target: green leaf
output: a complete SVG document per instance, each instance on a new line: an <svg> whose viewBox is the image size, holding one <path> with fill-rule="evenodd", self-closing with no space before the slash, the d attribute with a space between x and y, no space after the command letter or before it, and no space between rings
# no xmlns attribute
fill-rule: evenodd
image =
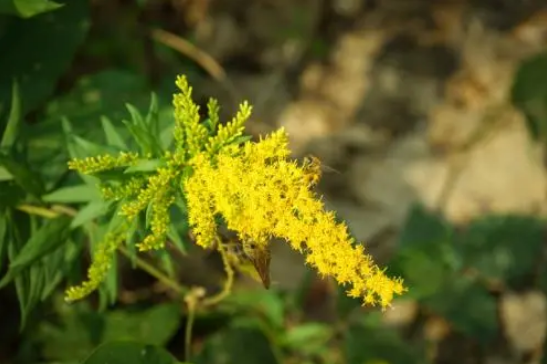
<svg viewBox="0 0 547 364"><path fill-rule="evenodd" d="M167 235L168 239L172 241L174 246L183 254L187 253L186 243L185 242L181 237L178 230L173 221L172 219L169 224L169 229Z"/></svg>
<svg viewBox="0 0 547 364"><path fill-rule="evenodd" d="M328 343L334 335L334 331L332 327L326 324L316 323L310 322L289 329L284 336L282 342L284 346L291 350L307 355L311 355L319 353L326 349Z"/></svg>
<svg viewBox="0 0 547 364"><path fill-rule="evenodd" d="M108 154L115 155L120 151L115 148L110 146L95 143L78 136L72 134L71 138L71 142L73 143L74 150L77 158L94 157L100 155Z"/></svg>
<svg viewBox="0 0 547 364"><path fill-rule="evenodd" d="M47 256L43 261L44 267L44 271L45 285L40 298L43 302L50 296L70 271L74 264L74 261L80 257L79 253L83 250L83 244L76 244L72 241L70 241L63 249L60 249Z"/></svg>
<svg viewBox="0 0 547 364"><path fill-rule="evenodd" d="M516 73L511 92L512 101L526 116L529 130L531 134L536 140L547 141L547 53L545 52L533 56L521 63L519 68Z"/></svg>
<svg viewBox="0 0 547 364"><path fill-rule="evenodd" d="M495 298L480 283L461 277L445 285L435 296L425 300L425 306L434 312L440 315L449 321L456 330L485 344L495 340L500 330L497 318L497 306Z"/></svg>
<svg viewBox="0 0 547 364"><path fill-rule="evenodd" d="M0 212L0 271L3 271L3 265L5 257L9 243L8 232L8 220L7 213L5 212Z"/></svg>
<svg viewBox="0 0 547 364"><path fill-rule="evenodd" d="M155 155L161 155L162 151L159 145L159 130L157 130L159 126L157 105L157 101L153 95L148 116L145 120L135 106L129 104L125 104L131 116L131 123L123 119L123 122L141 149L142 154L146 155L150 154Z"/></svg>
<svg viewBox="0 0 547 364"><path fill-rule="evenodd" d="M102 201L91 201L84 207L79 211L72 221L71 226L70 224L71 229L75 229L80 226L93 220L105 214L108 210L112 203L100 200Z"/></svg>
<svg viewBox="0 0 547 364"><path fill-rule="evenodd" d="M12 93L10 113L8 119L0 144L0 148L4 148L7 149L12 148L16 140L19 129L19 125L21 120L21 104L20 100L18 83L14 80L12 88Z"/></svg>
<svg viewBox="0 0 547 364"><path fill-rule="evenodd" d="M46 284L45 279L45 273L43 265L40 261L38 263L31 265L29 269L29 279L28 300L26 304L25 311L29 313L32 311L40 299L43 293Z"/></svg>
<svg viewBox="0 0 547 364"><path fill-rule="evenodd" d="M446 281L452 279L453 275L462 265L461 258L454 247L453 238L454 233L452 227L440 217L428 211L421 206L417 205L410 210L399 240L401 247L389 265L391 275L401 275L405 280L406 284L412 288L408 293L409 297L418 299L434 295Z"/></svg>
<svg viewBox="0 0 547 364"><path fill-rule="evenodd" d="M38 198L44 193L44 188L40 176L29 168L25 163L16 160L11 156L7 154L0 154L0 163L13 177L16 183L20 186L27 192Z"/></svg>
<svg viewBox="0 0 547 364"><path fill-rule="evenodd" d="M47 107L46 112L48 117L43 125L37 125L36 135L43 134L46 127L50 129L58 124L60 115L64 115L74 123L75 133L79 135L83 135L94 140L99 137L102 131L93 127L101 117L106 116L111 120L121 120L128 114L124 104L129 100L139 107L146 107L148 100L148 89L145 78L140 74L134 73L124 70L115 70L111 69L84 76L78 79L76 84L70 92L50 102Z"/></svg>
<svg viewBox="0 0 547 364"><path fill-rule="evenodd" d="M48 0L0 0L0 13L3 14L15 15L19 16L23 18L29 18L37 15L43 13L51 11L58 9L64 5Z"/></svg>
<svg viewBox="0 0 547 364"><path fill-rule="evenodd" d="M99 200L102 198L100 193L97 188L91 186L86 184L64 187L63 187L43 196L43 201L53 203L81 203Z"/></svg>
<svg viewBox="0 0 547 364"><path fill-rule="evenodd" d="M15 287L21 315L20 330L25 326L27 317L29 312L27 311L28 303L28 295L29 287L28 289L29 274L27 270L22 272L14 278ZM15 244L10 244L8 247L8 257L10 260L15 259L16 255L16 248Z"/></svg>
<svg viewBox="0 0 547 364"><path fill-rule="evenodd" d="M352 364L359 364L377 362L416 364L426 362L419 348L414 345L409 345L402 340L397 333L379 326L363 323L357 323L351 325L344 333L344 349L346 358L345 363Z"/></svg>
<svg viewBox="0 0 547 364"><path fill-rule="evenodd" d="M505 216L494 216L484 217L472 222L464 232L459 236L457 245L460 249L466 265L475 269L483 278L505 282L511 284L520 285L528 276L533 274L537 260L541 253L545 232L545 223L541 220L531 217L509 215Z"/></svg>
<svg viewBox="0 0 547 364"><path fill-rule="evenodd" d="M88 0L73 0L67 2L63 7L55 11L30 19L12 19L6 24L0 39L0 70L0 102L3 103L9 96L13 79L17 79L20 87L20 98L23 102L21 113L21 117L25 116L29 111L33 110L45 101L53 92L59 78L70 64L77 49L84 39L89 26L88 19ZM28 0L21 0L17 3L28 3ZM35 3L40 0L31 0Z"/></svg>
<svg viewBox="0 0 547 364"><path fill-rule="evenodd" d="M275 327L282 328L284 323L285 311L285 306L283 301L280 296L273 291L267 290L261 290L257 291L249 291L234 293L227 300L227 302L234 304L246 312L253 311L262 315Z"/></svg>
<svg viewBox="0 0 547 364"><path fill-rule="evenodd" d="M113 146L121 150L128 150L128 147L124 140L118 132L112 123L108 118L103 116L101 119L102 126L107 140L108 145Z"/></svg>
<svg viewBox="0 0 547 364"><path fill-rule="evenodd" d="M0 287L3 287L36 261L42 258L66 243L68 239L70 219L66 217L62 216L54 219L47 220L44 224L38 231L34 233L18 253L11 260L8 272L0 282Z"/></svg>
<svg viewBox="0 0 547 364"><path fill-rule="evenodd" d="M192 360L197 364L222 363L255 364L257 363L266 364L278 364L277 356L264 333L260 328L247 325L245 326L238 325L238 326L229 328L209 337L205 342L202 351Z"/></svg>
<svg viewBox="0 0 547 364"><path fill-rule="evenodd" d="M106 316L103 338L104 341L133 340L146 344L162 346L166 345L179 328L181 317L181 307L177 304L158 304L149 309L143 311L125 310L118 310L109 312Z"/></svg>
<svg viewBox="0 0 547 364"><path fill-rule="evenodd" d="M160 137L159 109L158 100L156 94L152 92L148 113L145 121L153 139L154 140L158 141Z"/></svg>
<svg viewBox="0 0 547 364"><path fill-rule="evenodd" d="M127 342L120 341L106 343L100 346L86 359L81 364L125 364L129 363L134 364L177 364L177 362L168 352L161 348L156 346L127 341Z"/></svg>

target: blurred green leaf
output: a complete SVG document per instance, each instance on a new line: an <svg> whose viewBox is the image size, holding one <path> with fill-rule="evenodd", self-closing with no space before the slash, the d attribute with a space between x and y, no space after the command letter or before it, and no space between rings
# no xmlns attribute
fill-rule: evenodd
<svg viewBox="0 0 547 364"><path fill-rule="evenodd" d="M93 157L106 154L116 155L120 151L113 147L101 144L95 143L75 135L71 135L69 138L69 142L73 148L74 154L72 157L80 158Z"/></svg>
<svg viewBox="0 0 547 364"><path fill-rule="evenodd" d="M180 325L181 315L181 310L178 304L174 303L172 304L158 304L151 308L144 311L118 310L110 312L105 316L105 329L103 337L103 341L124 340L133 340L148 344L161 346L166 345L171 338L177 331Z"/></svg>
<svg viewBox="0 0 547 364"><path fill-rule="evenodd" d="M11 106L9 115L7 123L0 142L0 148L7 149L11 148L14 144L16 140L19 129L19 125L21 121L21 106L18 83L14 80L12 88Z"/></svg>
<svg viewBox="0 0 547 364"><path fill-rule="evenodd" d="M80 209L72 221L70 225L71 229L77 228L105 214L113 203L105 201L100 201L93 201L89 202L86 206Z"/></svg>
<svg viewBox="0 0 547 364"><path fill-rule="evenodd" d="M389 330L377 325L373 325L362 322L351 325L344 333L344 351L347 364L359 364L377 361L383 361L393 364L402 364L423 363L425 362L422 354L416 346L407 344L399 337L395 331Z"/></svg>
<svg viewBox="0 0 547 364"><path fill-rule="evenodd" d="M12 176L16 183L20 186L27 192L38 198L44 193L44 188L43 183L39 175L30 169L24 162L17 160L12 156L7 154L0 154L0 165L4 167Z"/></svg>
<svg viewBox="0 0 547 364"><path fill-rule="evenodd" d="M69 231L70 218L62 216L54 219L47 220L41 228L33 234L27 242L17 254L11 260L8 272L0 282L0 287L3 287L36 261L55 250L67 242Z"/></svg>
<svg viewBox="0 0 547 364"><path fill-rule="evenodd" d="M21 315L20 328L24 328L29 313L27 309L29 307L28 303L29 289L29 275L28 271L24 271L9 280L14 280L15 287ZM12 260L16 258L17 250L15 244L10 244L8 247L8 258ZM8 277L7 273L3 280L4 280Z"/></svg>
<svg viewBox="0 0 547 364"><path fill-rule="evenodd" d="M159 134L157 117L151 116L149 114L157 115L157 101L153 95L148 116L144 119L137 108L130 104L125 104L131 116L131 121L123 120L123 122L134 139L140 148L143 155L153 154L154 155L161 155L162 151L159 144L156 134ZM153 124L148 124L153 121Z"/></svg>
<svg viewBox="0 0 547 364"><path fill-rule="evenodd" d="M143 76L123 70L106 70L90 75L84 76L78 80L76 86L67 94L50 102L47 107L46 111L48 118L42 125L38 126L37 135L43 134L45 129L57 129L60 114L72 121L75 127L74 134L84 135L88 138L94 140L100 136L103 131L96 127L98 122L102 116L107 116L109 120L120 120L128 115L124 104L129 100L139 108L143 108L147 105L150 93ZM125 135L122 129L121 136Z"/></svg>
<svg viewBox="0 0 547 364"><path fill-rule="evenodd" d="M326 349L329 341L333 336L334 332L332 327L330 325L310 322L289 329L285 334L282 340L283 345L288 349L296 351L301 354L307 355L311 355L319 353Z"/></svg>
<svg viewBox="0 0 547 364"><path fill-rule="evenodd" d="M48 0L0 0L0 13L3 14L15 15L19 16L23 18L29 18L36 15L46 12L52 11L58 9L64 5Z"/></svg>
<svg viewBox="0 0 547 364"><path fill-rule="evenodd" d="M105 279L99 287L99 311L104 311L111 305L115 304L118 298L118 294L119 288L118 283L119 279L118 268L118 256L114 254L111 261L111 266L109 270L106 275Z"/></svg>
<svg viewBox="0 0 547 364"><path fill-rule="evenodd" d="M0 211L0 271L3 271L3 265L5 256L7 252L7 248L9 243L8 234L8 220L7 213L5 212Z"/></svg>
<svg viewBox="0 0 547 364"><path fill-rule="evenodd" d="M226 301L233 304L247 312L250 311L263 315L268 321L272 325L277 328L282 328L283 326L285 314L285 306L281 297L273 291L267 290L259 290L255 291L243 291L232 294Z"/></svg>
<svg viewBox="0 0 547 364"><path fill-rule="evenodd" d="M531 134L536 140L547 141L547 53L544 52L533 56L522 62L515 76L511 92L512 102L523 111L526 117L529 130Z"/></svg>
<svg viewBox="0 0 547 364"><path fill-rule="evenodd" d="M202 351L192 359L197 364L222 363L255 364L257 363L266 364L279 364L275 352L268 339L260 328L256 326L244 325L235 325L208 337L205 342Z"/></svg>
<svg viewBox="0 0 547 364"><path fill-rule="evenodd" d="M545 230L545 222L532 217L509 215L507 216L489 216L473 221L459 237L457 245L461 250L466 266L473 267L483 278L505 282L510 284L519 282L534 272L534 268L541 253Z"/></svg>
<svg viewBox="0 0 547 364"><path fill-rule="evenodd" d="M59 77L66 70L79 46L84 39L88 28L88 1L82 0L73 0L68 2L60 9L29 19L21 19L13 18L7 23L0 41L0 70L0 103L4 104L9 99L13 79L17 79L20 89L20 99L22 100L21 117L41 104L53 92ZM36 4L39 0L33 0Z"/></svg>
<svg viewBox="0 0 547 364"><path fill-rule="evenodd" d="M82 203L102 199L101 195L97 188L84 184L80 185L63 187L43 196L43 201L52 203Z"/></svg>
<svg viewBox="0 0 547 364"><path fill-rule="evenodd" d="M68 244L63 249L59 249L51 254L44 258L43 262L44 266L44 273L45 285L40 299L43 301L54 293L55 288L58 286L70 271L74 264L74 261L80 257L79 253L83 250L83 244L75 244L73 240L70 240Z"/></svg>
<svg viewBox="0 0 547 364"><path fill-rule="evenodd" d="M37 330L33 333L32 338L41 349L42 356L47 360L53 362L63 362L75 360L80 361L86 357L96 345L101 344L101 338L104 327L104 320L100 314L92 310L87 302L82 302L76 305L66 305L61 296L56 296L53 301L57 318L53 323L48 320L44 320L38 324Z"/></svg>
<svg viewBox="0 0 547 364"><path fill-rule="evenodd" d="M452 278L452 274L461 267L461 259L454 248L453 237L454 233L452 227L441 217L419 205L415 205L410 210L400 236L400 248L390 264L388 264L390 274L402 276L405 280L406 285L413 288L405 295L418 299L434 295L443 284Z"/></svg>
<svg viewBox="0 0 547 364"><path fill-rule="evenodd" d="M112 123L108 118L103 116L101 119L103 130L105 134L108 145L113 146L121 150L128 150L128 147L121 135L118 132Z"/></svg>
<svg viewBox="0 0 547 364"><path fill-rule="evenodd" d="M127 341L114 342L106 343L100 346L86 359L81 363L84 364L143 364L177 364L177 361L172 357L170 353L160 347Z"/></svg>
<svg viewBox="0 0 547 364"><path fill-rule="evenodd" d="M440 315L449 321L457 331L461 332L483 343L488 343L495 339L500 329L497 318L497 306L495 298L478 282L460 276L460 279L454 280L445 286L433 297L426 300L424 304L434 312Z"/></svg>
<svg viewBox="0 0 547 364"><path fill-rule="evenodd" d="M433 212L429 211L422 205L415 205L410 208L400 236L399 243L402 249L407 249L434 246L444 243L449 242L453 233L451 226L440 216Z"/></svg>

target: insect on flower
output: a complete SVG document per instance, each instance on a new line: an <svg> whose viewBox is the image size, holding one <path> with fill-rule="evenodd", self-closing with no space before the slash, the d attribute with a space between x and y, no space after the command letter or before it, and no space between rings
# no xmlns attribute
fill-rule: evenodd
<svg viewBox="0 0 547 364"><path fill-rule="evenodd" d="M222 243L235 267L240 271L249 275L256 280L260 281L266 289L269 289L271 281L270 278L270 272L271 252L268 247L261 247L252 240L247 240L243 241L234 238L232 239L223 239Z"/></svg>

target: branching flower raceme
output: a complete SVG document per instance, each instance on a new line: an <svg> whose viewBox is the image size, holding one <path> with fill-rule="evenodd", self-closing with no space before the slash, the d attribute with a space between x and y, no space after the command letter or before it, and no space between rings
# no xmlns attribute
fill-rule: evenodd
<svg viewBox="0 0 547 364"><path fill-rule="evenodd" d="M348 296L362 299L364 304L389 306L394 296L402 294L406 290L401 279L388 277L365 252L363 246L354 241L344 223L337 222L333 212L326 211L322 202L313 189L320 176L320 165L316 159L306 160L300 164L291 159L286 132L282 128L255 142L242 140L245 121L250 117L251 107L244 102L235 117L224 125L218 123L218 104L212 99L208 105L209 119L201 123L198 106L191 99L192 90L185 77L179 77L176 82L181 91L174 96L175 118L174 136L175 148L161 157L164 165L148 176L137 176L118 188L104 187L105 196L122 202L121 213L129 222L146 209L150 210L150 232L138 246L141 251L163 248L170 219L168 210L179 194L185 198L190 226L197 244L205 248L219 248L219 220L223 221L227 228L235 232L242 241L253 241L258 249L266 249L273 237L283 239L294 249L305 255L307 264L315 268L321 275L333 277L338 283L347 287ZM98 249L89 272L89 281L67 290L67 299L71 301L85 296L98 286L106 273L105 254L112 254L113 241L111 237L103 243L105 247ZM94 173L122 165L133 165L141 156L126 153L117 157L104 156L71 161L70 167L84 173Z"/></svg>

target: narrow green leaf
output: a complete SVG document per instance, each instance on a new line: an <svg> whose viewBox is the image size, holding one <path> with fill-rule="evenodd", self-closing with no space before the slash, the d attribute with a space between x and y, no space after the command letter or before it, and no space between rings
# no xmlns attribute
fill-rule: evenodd
<svg viewBox="0 0 547 364"><path fill-rule="evenodd" d="M84 244L76 244L71 238L67 245L62 249L60 249L51 254L44 259L44 264L46 268L48 278L46 281L46 285L42 293L41 300L44 301L52 294L53 294L58 285L62 282L65 277L71 270L76 260L80 258L81 254L79 253L84 249Z"/></svg>
<svg viewBox="0 0 547 364"><path fill-rule="evenodd" d="M29 267L29 284L28 301L25 308L27 315L31 312L39 301L41 297L46 283L45 278L45 271L42 262L38 262Z"/></svg>
<svg viewBox="0 0 547 364"><path fill-rule="evenodd" d="M150 103L149 110L145 120L149 130L154 140L158 140L160 136L159 112L158 101L156 94L152 92Z"/></svg>
<svg viewBox="0 0 547 364"><path fill-rule="evenodd" d="M17 137L19 126L21 119L21 106L18 83L14 80L12 88L12 95L10 112L7 123L6 127L2 136L2 139L0 143L0 148L10 149L13 146Z"/></svg>
<svg viewBox="0 0 547 364"><path fill-rule="evenodd" d="M2 264L4 261L7 250L9 244L8 231L8 222L7 213L5 212L0 212L0 270L1 272L3 268Z"/></svg>
<svg viewBox="0 0 547 364"><path fill-rule="evenodd" d="M133 124L144 130L146 129L146 125L145 121L140 113L137 108L136 108L132 105L128 103L126 103L126 107L129 112L131 116L131 120Z"/></svg>
<svg viewBox="0 0 547 364"><path fill-rule="evenodd" d="M72 221L71 226L70 224L71 230L81 226L86 223L105 214L108 210L111 205L111 202L102 201L102 200L100 201L92 201L79 211Z"/></svg>
<svg viewBox="0 0 547 364"><path fill-rule="evenodd" d="M152 148L150 142L150 137L145 129L126 120L122 120L122 122L126 127L132 136L135 141L140 147L142 153L146 155L151 152Z"/></svg>
<svg viewBox="0 0 547 364"><path fill-rule="evenodd" d="M172 220L169 225L169 228L167 236L173 243L176 248L183 254L187 254L187 251L185 243L181 237L175 224L174 224Z"/></svg>
<svg viewBox="0 0 547 364"><path fill-rule="evenodd" d="M156 346L140 344L141 343L126 341L119 341L102 344L81 364L125 364L129 363L134 364L177 364L177 361L168 352L161 348Z"/></svg>
<svg viewBox="0 0 547 364"><path fill-rule="evenodd" d="M63 187L43 196L43 201L47 202L58 203L80 203L92 201L100 200L102 197L98 189L92 186L86 184L82 184L82 185Z"/></svg>
<svg viewBox="0 0 547 364"><path fill-rule="evenodd" d="M35 233L31 237L17 254L11 261L8 272L0 282L0 287L3 287L24 270L32 264L58 248L67 242L69 231L70 218L62 216L54 219L47 220L41 228Z"/></svg>
<svg viewBox="0 0 547 364"><path fill-rule="evenodd" d="M95 143L78 136L72 134L72 141L79 158L87 157L91 157L106 154L110 154L114 155L119 152L116 148L100 144Z"/></svg>
<svg viewBox="0 0 547 364"><path fill-rule="evenodd" d="M108 143L110 145L120 149L121 150L128 150L128 146L118 132L112 123L108 118L103 116L101 119L102 126Z"/></svg>
<svg viewBox="0 0 547 364"><path fill-rule="evenodd" d="M20 329L24 327L26 323L27 313L26 309L28 301L28 272L24 272L17 276L14 280L17 297L21 314L21 318ZM10 244L8 247L8 258L11 260L15 259L17 253L15 244Z"/></svg>
<svg viewBox="0 0 547 364"><path fill-rule="evenodd" d="M41 179L39 175L33 171L25 164L15 160L12 156L5 154L0 154L0 164L13 176L15 181L27 192L38 198L44 193L44 187Z"/></svg>

